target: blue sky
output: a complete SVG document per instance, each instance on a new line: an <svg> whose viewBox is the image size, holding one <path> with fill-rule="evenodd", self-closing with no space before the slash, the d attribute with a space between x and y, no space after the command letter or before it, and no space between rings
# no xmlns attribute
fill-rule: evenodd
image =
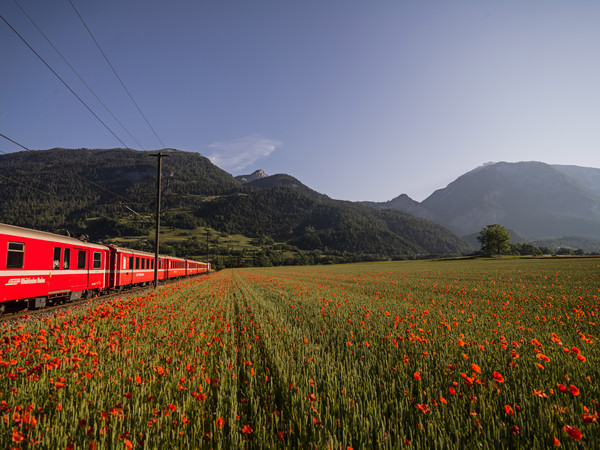
<svg viewBox="0 0 600 450"><path fill-rule="evenodd" d="M109 68L67 0L17 0L139 143L135 142L84 87L12 0L0 4L0 13L9 22L129 148L151 150L166 147L199 152L236 176L262 167L268 174L289 173L318 191L338 199L386 201L404 192L419 201L464 173L486 162L535 160L600 168L600 1L388 1L318 0L292 1L72 0L160 139L156 138ZM4 22L0 20L0 132L30 148L111 148L123 146L58 80ZM2 138L0 152L21 150Z"/></svg>

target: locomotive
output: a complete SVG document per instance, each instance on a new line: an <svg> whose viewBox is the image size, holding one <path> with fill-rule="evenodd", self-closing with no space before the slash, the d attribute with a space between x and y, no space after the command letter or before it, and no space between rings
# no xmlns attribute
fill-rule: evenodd
<svg viewBox="0 0 600 450"><path fill-rule="evenodd" d="M5 310L6 306L21 302L31 309L41 308L47 304L76 300L111 291L117 291L138 285L147 285L154 281L155 263L155 254L123 248L111 245L85 242L75 237L65 236L0 223L0 313ZM171 256L160 256L158 262L158 280L162 280L210 272L211 266L206 262L199 262Z"/></svg>

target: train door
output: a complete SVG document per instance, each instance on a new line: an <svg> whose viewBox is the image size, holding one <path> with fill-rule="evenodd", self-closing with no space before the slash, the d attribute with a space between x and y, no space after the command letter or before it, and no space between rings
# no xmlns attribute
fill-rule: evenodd
<svg viewBox="0 0 600 450"><path fill-rule="evenodd" d="M52 261L50 277L49 282L49 294L56 294L63 291L64 277L62 277L60 271L62 267L62 248L58 246L52 248Z"/></svg>
<svg viewBox="0 0 600 450"><path fill-rule="evenodd" d="M134 276L134 257L132 252L128 257L128 263L129 263L127 275L128 279L128 284L133 284Z"/></svg>
<svg viewBox="0 0 600 450"><path fill-rule="evenodd" d="M89 257L89 250L85 249L78 249L76 253L77 253L77 288L88 288L90 281L90 274L89 272L90 268L88 263Z"/></svg>

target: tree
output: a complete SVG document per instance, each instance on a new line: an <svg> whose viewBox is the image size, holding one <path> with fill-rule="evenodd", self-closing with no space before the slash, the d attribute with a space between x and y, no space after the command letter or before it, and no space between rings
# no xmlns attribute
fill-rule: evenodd
<svg viewBox="0 0 600 450"><path fill-rule="evenodd" d="M481 243L481 251L489 255L500 254L509 250L510 248L510 233L506 228L498 224L493 224L485 227L480 230L477 240Z"/></svg>

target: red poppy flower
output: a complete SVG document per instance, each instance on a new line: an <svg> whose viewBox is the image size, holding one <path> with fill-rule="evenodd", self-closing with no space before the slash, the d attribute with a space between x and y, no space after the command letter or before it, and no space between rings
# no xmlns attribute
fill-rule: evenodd
<svg viewBox="0 0 600 450"><path fill-rule="evenodd" d="M244 427L242 429L242 433L246 434L250 434L254 431L253 430L250 425L244 425Z"/></svg>
<svg viewBox="0 0 600 450"><path fill-rule="evenodd" d="M476 364L471 364L471 368L473 372L480 374L481 372L481 367Z"/></svg>
<svg viewBox="0 0 600 450"><path fill-rule="evenodd" d="M509 405L505 405L504 409L507 414L512 415L514 414L514 412L513 408Z"/></svg>
<svg viewBox="0 0 600 450"><path fill-rule="evenodd" d="M428 407L428 405L424 404L418 404L415 406L425 414L428 414L430 411Z"/></svg>
<svg viewBox="0 0 600 450"><path fill-rule="evenodd" d="M575 440L580 440L582 437L582 432L577 428L573 426L565 425L564 430L569 436Z"/></svg>
<svg viewBox="0 0 600 450"><path fill-rule="evenodd" d="M15 429L12 432L12 440L17 443L18 443L24 440L25 438L23 434L19 431Z"/></svg>
<svg viewBox="0 0 600 450"><path fill-rule="evenodd" d="M575 386L571 384L569 387L569 391L572 395L577 396L581 393L580 392L579 389Z"/></svg>
<svg viewBox="0 0 600 450"><path fill-rule="evenodd" d="M547 394L542 390L538 390L534 389L533 391L533 395L537 396L541 398L547 398Z"/></svg>
<svg viewBox="0 0 600 450"><path fill-rule="evenodd" d="M216 427L219 429L223 428L225 424L225 420L221 417L220 417L216 419Z"/></svg>
<svg viewBox="0 0 600 450"><path fill-rule="evenodd" d="M461 375L463 378L463 379L468 386L472 386L474 381L473 378L469 377L464 373L461 373Z"/></svg>
<svg viewBox="0 0 600 450"><path fill-rule="evenodd" d="M414 379L418 381L422 380L421 379L421 377L419 373L417 372L415 372L414 375Z"/></svg>
<svg viewBox="0 0 600 450"><path fill-rule="evenodd" d="M495 371L494 371L492 375L495 380L500 383L504 382L504 378L503 377L499 372Z"/></svg>
<svg viewBox="0 0 600 450"><path fill-rule="evenodd" d="M551 359L547 356L543 354L540 353L536 355L537 358L544 361L545 362L549 362L550 360Z"/></svg>

